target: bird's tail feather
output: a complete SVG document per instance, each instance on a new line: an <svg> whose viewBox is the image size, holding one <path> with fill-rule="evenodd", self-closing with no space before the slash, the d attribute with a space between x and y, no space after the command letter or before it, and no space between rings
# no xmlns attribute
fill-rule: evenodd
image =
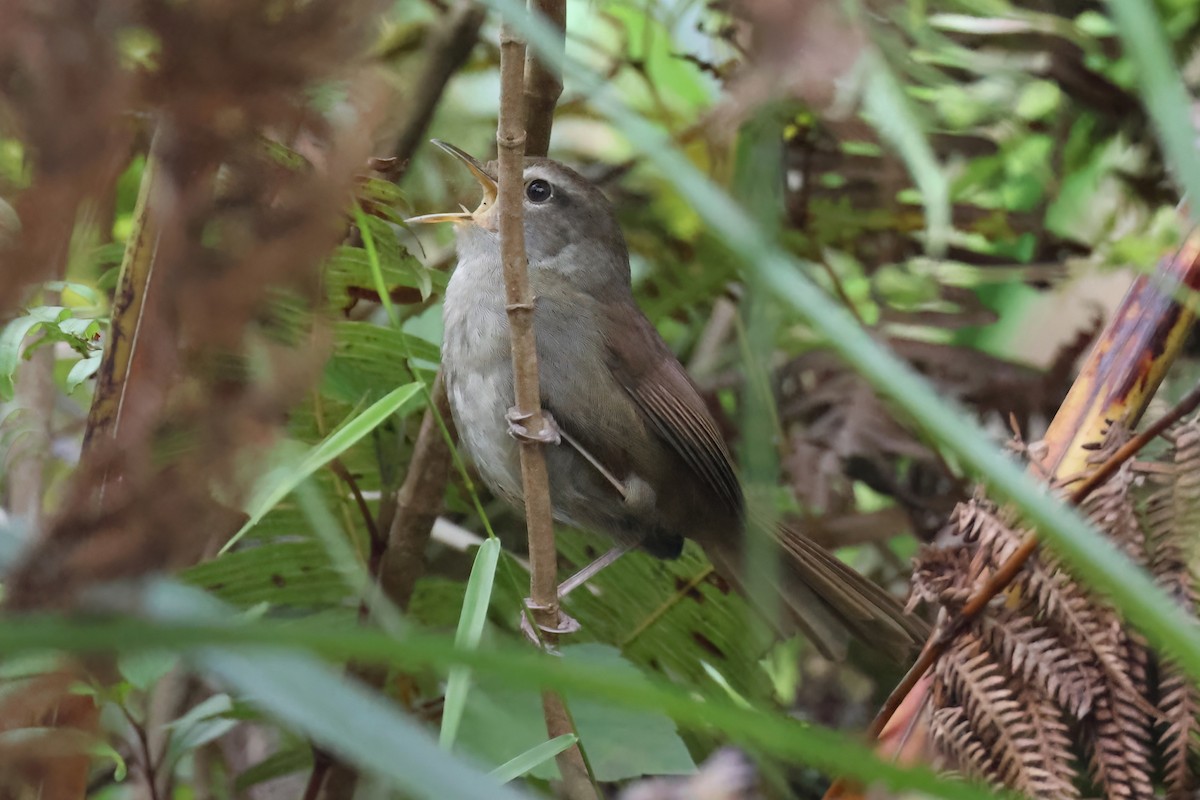
<svg viewBox="0 0 1200 800"><path fill-rule="evenodd" d="M781 559L780 590L785 613L782 622L786 632L797 631L804 635L828 658L843 658L851 636L899 661L909 655L929 634L928 624L907 612L893 596L857 572L805 535L785 526L777 529L778 551ZM736 584L743 585L740 554L731 552L725 547L705 547L718 572Z"/></svg>

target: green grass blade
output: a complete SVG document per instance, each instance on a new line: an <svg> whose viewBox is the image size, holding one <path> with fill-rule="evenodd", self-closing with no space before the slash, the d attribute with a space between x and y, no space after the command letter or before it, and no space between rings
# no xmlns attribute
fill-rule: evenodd
<svg viewBox="0 0 1200 800"><path fill-rule="evenodd" d="M238 690L240 697L261 709L359 769L368 771L409 796L437 800L448 798L486 798L498 800L529 800L526 794L505 786L464 760L441 751L422 726L402 714L389 699L346 680L341 673L311 656L261 646L242 649L200 648L191 652L189 657L198 668ZM230 619L229 610L198 591L158 591L150 604L159 617L177 625Z"/></svg>
<svg viewBox="0 0 1200 800"><path fill-rule="evenodd" d="M927 248L933 255L944 252L951 231L951 212L948 182L907 96L888 65L879 54L871 50L864 55L862 65L866 72L863 102L874 126L895 149L902 159L922 195L925 205Z"/></svg>
<svg viewBox="0 0 1200 800"><path fill-rule="evenodd" d="M1168 162L1176 178L1182 185L1190 202L1192 220L1200 220L1200 158L1196 150L1196 132L1192 119L1193 99L1173 61L1171 45L1162 28L1155 4L1146 0L1107 0L1116 28L1124 44L1124 52L1135 62L1137 78L1146 107L1154 124Z"/></svg>
<svg viewBox="0 0 1200 800"><path fill-rule="evenodd" d="M564 734L538 745L511 759L490 772L489 776L501 783L507 783L529 772L544 763L552 759L576 743L578 739L574 734Z"/></svg>
<svg viewBox="0 0 1200 800"><path fill-rule="evenodd" d="M455 645L460 648L470 650L476 649L481 638L490 602L500 551L500 541L492 537L482 543L476 556L468 581L455 639ZM455 667L450 670L445 693L442 723L439 736L439 745L446 750L452 750L466 705L466 698L470 688L470 670L465 667Z"/></svg>
<svg viewBox="0 0 1200 800"><path fill-rule="evenodd" d="M700 698L653 675L633 684L599 665L548 657L513 644L471 651L456 648L449 637L411 631L398 641L378 631L349 626L333 627L302 621L258 621L232 624L228 618L211 623L180 612L211 601L199 591L164 582L152 585L146 599L137 605L151 609L162 621L98 618L83 622L44 617L0 618L0 652L15 656L53 649L74 652L127 652L173 650L187 655L212 650L259 653L284 648L304 649L324 658L384 664L403 669L447 669L461 665L486 673L515 687L554 691L593 698L624 708L659 711L673 717L680 725L700 730L720 730L732 740L770 754L901 791L915 791L944 800L986 800L995 796L980 786L940 777L926 767L901 767L876 757L869 747L857 739L764 710L740 708L721 697ZM344 709L332 715L342 720L351 719Z"/></svg>
<svg viewBox="0 0 1200 800"><path fill-rule="evenodd" d="M225 650L203 650L194 657L199 667L237 689L245 700L261 708L346 761L383 779L409 796L437 800L472 797L511 800L527 797L513 789L500 787L496 781L459 758L443 753L420 726L403 716L384 697L346 682L339 673L310 657L265 650L238 652Z"/></svg>
<svg viewBox="0 0 1200 800"><path fill-rule="evenodd" d="M393 414L398 412L420 395L423 384L415 382L397 388L351 418L336 430L285 468L270 472L255 490L246 510L250 520L221 548L221 553L228 551L251 528L305 479L343 453Z"/></svg>

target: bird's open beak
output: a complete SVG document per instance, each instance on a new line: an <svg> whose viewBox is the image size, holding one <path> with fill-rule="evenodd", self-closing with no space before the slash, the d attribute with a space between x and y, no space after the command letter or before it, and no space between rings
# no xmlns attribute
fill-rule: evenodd
<svg viewBox="0 0 1200 800"><path fill-rule="evenodd" d="M482 223L487 212L494 206L497 195L497 183L486 171L481 163L472 156L454 145L433 138L432 143L461 161L481 185L483 192L483 197L480 204L473 213L461 206L462 212L452 212L428 214L406 219L407 223L470 222Z"/></svg>

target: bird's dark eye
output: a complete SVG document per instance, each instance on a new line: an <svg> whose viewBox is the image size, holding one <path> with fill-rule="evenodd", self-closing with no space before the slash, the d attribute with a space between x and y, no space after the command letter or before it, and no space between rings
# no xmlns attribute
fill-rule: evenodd
<svg viewBox="0 0 1200 800"><path fill-rule="evenodd" d="M527 198L531 203L540 204L545 202L551 198L553 192L553 188L549 181L542 179L533 179L526 185L525 192Z"/></svg>

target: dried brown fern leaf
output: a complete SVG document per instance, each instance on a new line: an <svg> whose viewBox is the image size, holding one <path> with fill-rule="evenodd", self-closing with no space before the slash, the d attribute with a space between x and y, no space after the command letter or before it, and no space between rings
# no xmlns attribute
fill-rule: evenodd
<svg viewBox="0 0 1200 800"><path fill-rule="evenodd" d="M1025 790L1031 797L1054 798L1061 800L1070 800L1081 796L1071 728L1064 718L1062 710L1039 690L1026 685L1018 695L1018 701L1029 719L1031 734L1034 740L1031 745L1041 757L1041 767L1030 767L1030 774L1036 781L1035 785Z"/></svg>
<svg viewBox="0 0 1200 800"><path fill-rule="evenodd" d="M998 662L1007 665L1008 670L1028 687L1038 687L1038 692L1078 719L1090 713L1099 684L1103 683L1103 673L1082 649L1067 646L1050 628L1036 623L1032 614L1025 608L1015 609L1000 607L980 620L979 629L983 640Z"/></svg>
<svg viewBox="0 0 1200 800"><path fill-rule="evenodd" d="M964 633L939 662L936 669L939 705L960 705L978 738L989 745L992 766L984 775L990 782L1011 787L1038 797L1047 776L1057 765L1047 763L1040 747L1041 739L1033 729L1033 721L1013 690L1014 682L973 633Z"/></svg>
<svg viewBox="0 0 1200 800"><path fill-rule="evenodd" d="M965 546L942 547L924 546L918 555L911 579L910 605L925 603L948 609L960 607L969 597L972 590L972 577L978 574L971 549Z"/></svg>
<svg viewBox="0 0 1200 800"><path fill-rule="evenodd" d="M1165 664L1160 666L1158 703L1162 717L1158 733L1157 741L1161 757L1162 780L1165 788L1167 800L1181 800L1194 797L1199 781L1188 757L1194 748L1194 742L1200 734L1197 718L1200 708L1195 687L1174 665Z"/></svg>
<svg viewBox="0 0 1200 800"><path fill-rule="evenodd" d="M1080 510L1097 528L1101 530L1136 563L1146 566L1148 559L1146 537L1137 511L1135 490L1142 480L1131 462L1126 462L1109 479L1092 491L1081 505ZM1129 438L1127 433L1120 433L1110 437L1117 446ZM1099 455L1105 455L1116 447L1105 447Z"/></svg>
<svg viewBox="0 0 1200 800"><path fill-rule="evenodd" d="M1195 615L1199 599L1195 579L1190 566L1194 558L1194 540L1200 525L1200 420L1193 418L1177 427L1170 436L1173 446L1167 457L1171 467L1166 473L1155 473L1150 477L1165 485L1149 496L1144 507L1143 524L1151 553L1149 566L1159 585L1184 608ZM1162 780L1168 800L1192 797L1200 784L1189 757L1195 751L1200 732L1200 692L1169 660L1163 659L1158 666L1157 706L1160 712L1157 741L1162 763Z"/></svg>
<svg viewBox="0 0 1200 800"><path fill-rule="evenodd" d="M1056 561L1048 553L1038 553L1029 559L1010 592L1017 592L1040 624L1052 630L1064 647L1082 661L1096 664L1110 683L1122 690L1124 696L1141 697L1138 687L1131 681L1123 656L1121 644L1113 635L1114 628L1120 629L1120 621L1112 610L1101 604L1067 574L1059 569ZM989 549L991 563L998 565L1006 561L1021 545L1022 536L1003 521L995 507L985 508L982 503L977 506L973 527L979 538L980 546ZM1148 702L1141 698L1143 709L1150 710Z"/></svg>
<svg viewBox="0 0 1200 800"><path fill-rule="evenodd" d="M961 706L948 706L936 709L930 716L930 728L933 739L943 757L946 768L960 770L977 779L993 783L994 767L988 746L978 738L970 720Z"/></svg>
<svg viewBox="0 0 1200 800"><path fill-rule="evenodd" d="M1097 698L1094 712L1084 723L1084 739L1093 778L1106 798L1148 798L1154 796L1149 745L1148 718L1142 711L1123 697L1106 692Z"/></svg>

